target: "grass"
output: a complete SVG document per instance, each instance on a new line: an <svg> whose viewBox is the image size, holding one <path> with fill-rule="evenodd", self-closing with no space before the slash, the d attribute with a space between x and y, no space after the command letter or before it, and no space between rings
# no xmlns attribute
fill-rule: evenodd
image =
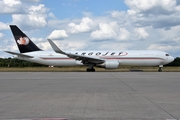
<svg viewBox="0 0 180 120"><path fill-rule="evenodd" d="M86 68L87 68L86 66L82 66L80 67L24 67L22 68L0 67L0 72L86 72ZM158 68L159 67L137 67L121 66L117 69L109 69L99 68L95 68L96 70L96 72L128 72L133 71L137 72L135 71L151 72L157 72ZM163 72L180 72L180 67L164 67L162 68Z"/></svg>

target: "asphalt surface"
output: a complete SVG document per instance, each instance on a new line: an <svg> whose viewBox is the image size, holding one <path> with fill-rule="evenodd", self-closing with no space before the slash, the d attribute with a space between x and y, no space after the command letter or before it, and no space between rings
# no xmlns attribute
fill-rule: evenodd
<svg viewBox="0 0 180 120"><path fill-rule="evenodd" d="M87 72L0 72L0 120L19 119L24 119L28 120L35 119L42 119L60 120L60 118L70 120L171 120L180 119L180 72L106 72L85 73Z"/></svg>

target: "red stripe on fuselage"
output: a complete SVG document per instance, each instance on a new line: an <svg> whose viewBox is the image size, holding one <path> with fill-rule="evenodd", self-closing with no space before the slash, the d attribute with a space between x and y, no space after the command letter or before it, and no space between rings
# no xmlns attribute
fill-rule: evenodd
<svg viewBox="0 0 180 120"><path fill-rule="evenodd" d="M48 60L72 60L74 58L42 58L41 56L41 59Z"/></svg>
<svg viewBox="0 0 180 120"><path fill-rule="evenodd" d="M134 57L135 58L131 57L125 57L121 58L117 57L119 58L114 57L110 58L111 57L100 57L100 59L108 59L121 60L165 60L162 58L144 58L146 57L142 58ZM73 60L73 58L42 58L41 56L41 59L48 60Z"/></svg>

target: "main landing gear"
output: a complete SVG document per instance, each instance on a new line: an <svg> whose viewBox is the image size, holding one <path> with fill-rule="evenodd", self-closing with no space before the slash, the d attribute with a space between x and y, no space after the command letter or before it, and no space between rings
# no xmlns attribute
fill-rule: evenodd
<svg viewBox="0 0 180 120"><path fill-rule="evenodd" d="M163 65L159 65L159 67L158 72L162 72L162 69Z"/></svg>
<svg viewBox="0 0 180 120"><path fill-rule="evenodd" d="M93 68L87 68L87 70L85 71L90 72L95 72L95 69Z"/></svg>
<svg viewBox="0 0 180 120"><path fill-rule="evenodd" d="M88 67L86 71L89 72L95 72L94 66L95 65L91 64L90 63L89 68Z"/></svg>

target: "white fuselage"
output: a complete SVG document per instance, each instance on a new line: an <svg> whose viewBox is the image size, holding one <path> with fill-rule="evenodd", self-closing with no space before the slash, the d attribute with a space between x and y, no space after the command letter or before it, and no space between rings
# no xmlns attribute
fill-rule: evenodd
<svg viewBox="0 0 180 120"><path fill-rule="evenodd" d="M162 51L146 50L124 50L120 51L66 51L66 53L69 53L81 55L98 58L103 59L106 61L110 60L114 60L118 61L120 66L122 65L139 66L155 66L164 65L169 63L173 61L174 59L173 57L168 55L168 53ZM33 58L30 58L17 56L18 59L25 60L29 61L46 65L57 66L69 66L84 65L81 61L70 58L65 55L57 53L53 51L38 51L34 52L24 53L23 54L31 56L33 56Z"/></svg>

